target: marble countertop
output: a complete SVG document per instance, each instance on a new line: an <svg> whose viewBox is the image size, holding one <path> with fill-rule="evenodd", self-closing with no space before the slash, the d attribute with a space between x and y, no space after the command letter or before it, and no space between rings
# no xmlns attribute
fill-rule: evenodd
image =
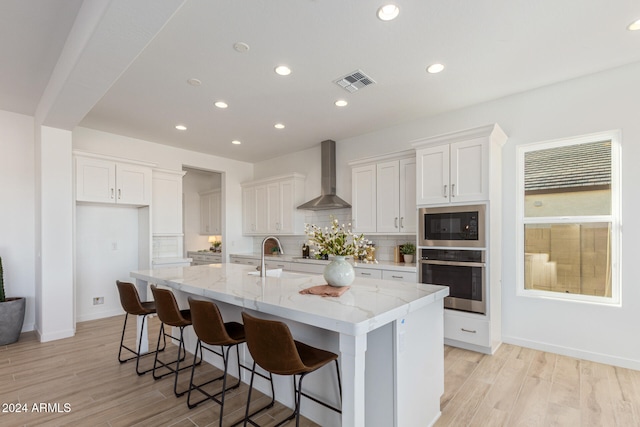
<svg viewBox="0 0 640 427"><path fill-rule="evenodd" d="M171 288L195 295L200 295L219 301L285 318L329 330L350 335L361 335L402 317L411 312L443 299L449 292L448 287L442 286L401 282L357 277L347 292L338 298L299 294L300 290L326 283L321 275L302 273L283 272L283 277L258 277L249 273L255 273L255 267L229 263L196 266L143 270L131 272L131 277Z"/></svg>
<svg viewBox="0 0 640 427"><path fill-rule="evenodd" d="M417 268L415 263L397 263L390 261L379 261L376 263L352 262L356 267L360 268L379 269L401 271L412 272L416 272ZM326 260L320 260L312 258L305 259L298 255L265 255L265 260L268 262L291 262L317 264L327 264L330 262ZM254 259L260 259L260 253L242 253L238 254L231 254L230 256Z"/></svg>

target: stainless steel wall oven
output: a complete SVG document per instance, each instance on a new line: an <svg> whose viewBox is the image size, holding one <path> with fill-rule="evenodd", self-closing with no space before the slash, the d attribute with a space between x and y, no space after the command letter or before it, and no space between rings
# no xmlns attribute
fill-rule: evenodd
<svg viewBox="0 0 640 427"><path fill-rule="evenodd" d="M477 313L486 314L486 274L485 251L464 249L459 250L449 249L435 249L425 248L420 250L419 271L419 282L424 283L449 286L450 291L449 296L444 299L445 308L453 309Z"/></svg>

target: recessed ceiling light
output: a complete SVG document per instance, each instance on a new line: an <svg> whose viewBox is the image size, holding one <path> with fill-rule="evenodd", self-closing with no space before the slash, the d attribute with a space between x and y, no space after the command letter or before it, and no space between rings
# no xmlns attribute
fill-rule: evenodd
<svg viewBox="0 0 640 427"><path fill-rule="evenodd" d="M640 19L637 20L628 25L627 29L631 31L636 31L640 30Z"/></svg>
<svg viewBox="0 0 640 427"><path fill-rule="evenodd" d="M444 65L439 63L436 63L431 65L427 68L427 72L433 74L439 73L440 72L444 70Z"/></svg>
<svg viewBox="0 0 640 427"><path fill-rule="evenodd" d="M275 72L280 75L282 76L286 76L290 74L291 74L291 69L285 65L280 65L275 68Z"/></svg>
<svg viewBox="0 0 640 427"><path fill-rule="evenodd" d="M335 102L334 104L339 107L343 107L349 104L348 103L346 100L341 99L336 101Z"/></svg>
<svg viewBox="0 0 640 427"><path fill-rule="evenodd" d="M228 107L228 104L226 102L222 101L218 101L213 104L218 108L223 109L224 109Z"/></svg>
<svg viewBox="0 0 640 427"><path fill-rule="evenodd" d="M233 46L234 50L235 50L240 53L244 53L248 51L249 51L250 48L249 45L243 42L236 42Z"/></svg>
<svg viewBox="0 0 640 427"><path fill-rule="evenodd" d="M399 14L399 7L394 4L389 4L381 6L378 10L377 13L378 18L384 21L389 21L395 19Z"/></svg>
<svg viewBox="0 0 640 427"><path fill-rule="evenodd" d="M183 131L187 129L187 127L183 125L177 125L174 127L178 130L179 130Z"/></svg>
<svg viewBox="0 0 640 427"><path fill-rule="evenodd" d="M277 123L273 126L277 129L284 129L285 127L285 125L281 123Z"/></svg>
<svg viewBox="0 0 640 427"><path fill-rule="evenodd" d="M194 86L200 86L202 82L198 79L194 78L191 78L187 80L187 82L188 84Z"/></svg>
<svg viewBox="0 0 640 427"><path fill-rule="evenodd" d="M233 139L232 144L236 145L240 145L241 143L242 142L238 140L234 140Z"/></svg>

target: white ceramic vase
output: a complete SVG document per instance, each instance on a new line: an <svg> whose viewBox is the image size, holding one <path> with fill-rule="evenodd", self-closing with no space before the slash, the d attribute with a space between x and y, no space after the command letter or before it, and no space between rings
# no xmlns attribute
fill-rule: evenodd
<svg viewBox="0 0 640 427"><path fill-rule="evenodd" d="M328 284L335 287L341 287L350 285L353 281L355 277L355 273L352 265L346 260L344 256L335 256L333 260L325 267L323 275Z"/></svg>

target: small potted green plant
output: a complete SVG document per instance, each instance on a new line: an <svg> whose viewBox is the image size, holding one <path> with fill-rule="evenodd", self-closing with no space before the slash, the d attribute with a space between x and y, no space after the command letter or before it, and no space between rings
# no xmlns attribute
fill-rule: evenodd
<svg viewBox="0 0 640 427"><path fill-rule="evenodd" d="M400 250L403 255L404 261L406 263L412 263L415 254L416 248L414 244L410 242L401 245L401 246Z"/></svg>
<svg viewBox="0 0 640 427"><path fill-rule="evenodd" d="M7 298L5 293L2 262L2 258L0 258L0 345L10 344L17 341L20 335L24 321L25 311L26 299L21 297L13 298Z"/></svg>

